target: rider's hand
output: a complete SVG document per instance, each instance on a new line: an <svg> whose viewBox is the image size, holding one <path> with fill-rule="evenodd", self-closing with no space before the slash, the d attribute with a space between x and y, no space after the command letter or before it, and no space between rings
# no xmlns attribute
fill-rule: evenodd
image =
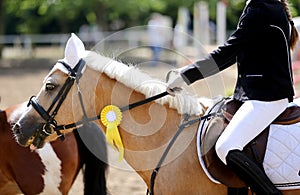
<svg viewBox="0 0 300 195"><path fill-rule="evenodd" d="M167 79L170 79L167 82L167 91L170 95L175 96L175 94L181 91L182 89L183 84L185 83L182 77L179 72L173 71L175 74L175 75Z"/></svg>

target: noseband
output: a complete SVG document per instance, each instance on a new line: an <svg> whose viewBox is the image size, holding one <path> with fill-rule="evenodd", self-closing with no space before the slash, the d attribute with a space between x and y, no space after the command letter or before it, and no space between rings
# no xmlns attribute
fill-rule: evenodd
<svg viewBox="0 0 300 195"><path fill-rule="evenodd" d="M58 126L55 117L70 90L76 80L77 85L78 83L79 85L79 79L80 79L82 75L82 71L85 66L85 62L82 58L80 60L73 69L66 63L63 61L57 61L60 63L68 70L68 77L64 84L56 96L53 100L49 108L46 111L38 102L38 101L35 96L32 96L29 101L27 106L28 106L32 105L33 107L45 121L37 131L36 139L33 141L39 142L43 140L48 136L52 134L51 130L51 126L57 134L61 139L62 140L64 140L64 135L59 130L66 129L66 125L60 126ZM84 114L86 117L86 113L83 106L82 96L81 95L80 90L78 90L81 104L84 111ZM74 127L76 127L76 124L70 124Z"/></svg>

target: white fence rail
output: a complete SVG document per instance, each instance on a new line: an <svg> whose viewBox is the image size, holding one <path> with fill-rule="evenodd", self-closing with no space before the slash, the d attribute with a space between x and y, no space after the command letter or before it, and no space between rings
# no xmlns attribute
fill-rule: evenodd
<svg viewBox="0 0 300 195"><path fill-rule="evenodd" d="M85 44L88 49L90 49L95 46L97 51L105 53L112 51L129 51L130 49L134 49L141 46L154 46L149 36L146 28L139 28L133 29L115 32L105 32L83 33L76 33ZM0 35L0 44L6 48L2 51L3 57L8 56L12 58L19 54L23 57L38 57L41 48L45 50L45 46L54 48L63 49L70 35L71 34L29 34L25 35ZM170 28L166 28L168 32L161 33L165 44L159 46L170 50L170 49L188 56L199 56L206 52L201 45L199 47L199 42L192 37L191 35L182 33L183 38L187 40L187 44L182 46L177 47L173 43L173 39L174 29ZM60 50L59 53L63 53ZM55 55L51 53L50 55Z"/></svg>
<svg viewBox="0 0 300 195"><path fill-rule="evenodd" d="M38 56L37 53L37 48L41 49L41 47L45 48L45 46L59 48L63 49L67 41L71 34L28 34L26 35L0 35L0 45L4 46L5 49L1 52L4 52L5 56L9 56L11 57L16 56L12 53L19 53L21 56L26 57ZM148 39L146 30L133 30L135 31L113 32L105 32L83 33L78 33L79 38L84 42L87 48L93 47L98 44L102 47L97 49L105 50L103 48L108 48L112 45L116 45L121 46L121 44L126 47L137 47L143 44L147 43L147 39Z"/></svg>
<svg viewBox="0 0 300 195"><path fill-rule="evenodd" d="M69 37L70 37L70 34L30 34L26 35L0 35L0 44L5 45L22 45L35 44L64 45ZM141 31L126 31L122 33L118 32L119 33L109 32L86 33L79 33L78 35L81 39L84 42L89 43L93 42L96 43L103 40L104 38L108 38L110 42L111 41L129 41L131 46L133 43L133 45L137 44L137 42L141 41L145 41L145 37L147 40L147 32L145 31L139 30Z"/></svg>

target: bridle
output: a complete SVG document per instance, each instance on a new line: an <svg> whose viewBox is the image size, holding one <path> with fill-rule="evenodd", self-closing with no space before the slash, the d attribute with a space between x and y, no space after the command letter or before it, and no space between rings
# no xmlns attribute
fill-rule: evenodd
<svg viewBox="0 0 300 195"><path fill-rule="evenodd" d="M33 107L38 113L45 121L37 130L35 138L33 141L33 144L37 144L44 140L48 136L52 134L51 126L59 137L64 141L64 135L59 131L61 130L79 126L79 124L83 124L83 122L76 123L72 123L68 125L57 125L57 121L54 119L57 113L69 92L74 83L79 84L79 81L82 75L82 71L86 64L84 60L80 59L79 61L73 69L66 62L62 61L57 62L61 64L68 70L68 77L64 84L56 96L52 101L50 106L46 111L39 103L35 96L32 96L29 101L27 106L33 105ZM87 118L85 110L83 104L82 96L80 90L78 90L79 97L84 115L84 119L83 120Z"/></svg>

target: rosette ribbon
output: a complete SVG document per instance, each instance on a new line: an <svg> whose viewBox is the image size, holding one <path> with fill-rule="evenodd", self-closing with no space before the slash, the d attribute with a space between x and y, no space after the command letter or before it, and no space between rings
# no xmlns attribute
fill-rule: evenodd
<svg viewBox="0 0 300 195"><path fill-rule="evenodd" d="M120 109L116 106L112 105L108 105L103 108L100 115L100 119L103 124L106 128L106 137L107 141L111 146L119 151L119 159L117 160L121 161L123 159L124 155L124 149L123 145L119 132L118 127L121 122L122 118L122 113Z"/></svg>

